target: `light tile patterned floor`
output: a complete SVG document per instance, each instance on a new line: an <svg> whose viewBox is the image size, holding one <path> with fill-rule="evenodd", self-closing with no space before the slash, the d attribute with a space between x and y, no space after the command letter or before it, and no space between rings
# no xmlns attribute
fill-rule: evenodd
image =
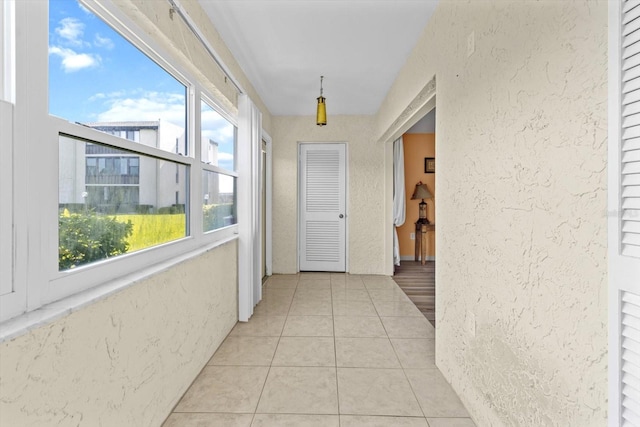
<svg viewBox="0 0 640 427"><path fill-rule="evenodd" d="M238 323L179 402L163 427L468 427L475 426L456 394L434 364L434 328L389 277L318 273L270 277L264 287L263 298L249 323Z"/></svg>

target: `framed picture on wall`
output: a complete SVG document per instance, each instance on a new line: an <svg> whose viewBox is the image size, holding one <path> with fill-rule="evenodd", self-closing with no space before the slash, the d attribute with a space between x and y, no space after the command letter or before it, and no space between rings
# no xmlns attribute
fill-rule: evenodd
<svg viewBox="0 0 640 427"><path fill-rule="evenodd" d="M424 172L427 173L435 173L435 158L432 158L428 157L424 159Z"/></svg>

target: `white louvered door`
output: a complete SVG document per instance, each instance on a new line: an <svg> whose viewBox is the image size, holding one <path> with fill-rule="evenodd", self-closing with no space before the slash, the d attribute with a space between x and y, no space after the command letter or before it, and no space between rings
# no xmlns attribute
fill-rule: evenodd
<svg viewBox="0 0 640 427"><path fill-rule="evenodd" d="M610 310L609 377L609 426L640 427L640 0L610 1L609 79L609 154L608 159L609 191L609 306Z"/></svg>
<svg viewBox="0 0 640 427"><path fill-rule="evenodd" d="M346 147L343 143L319 144L300 144L300 158L299 181L300 186L299 211L300 215L299 262L300 271L318 271L345 272L346 262Z"/></svg>

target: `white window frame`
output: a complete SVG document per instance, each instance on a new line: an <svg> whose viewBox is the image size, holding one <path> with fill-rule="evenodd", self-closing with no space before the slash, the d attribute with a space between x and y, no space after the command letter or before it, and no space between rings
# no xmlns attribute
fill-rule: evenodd
<svg viewBox="0 0 640 427"><path fill-rule="evenodd" d="M199 90L199 98L196 103L198 112L198 124L197 129L201 130L201 124L200 120L201 112L201 102L205 103L231 124L235 127L236 131L234 160L235 170L224 169L218 166L205 163L201 161L201 131L197 136L197 145L199 149L197 158L200 162L201 170L212 172L233 177L236 179L236 188L237 190L238 171L237 173L238 158L237 154L238 150L238 124L237 115L235 117L217 102L205 90ZM203 231L202 202L201 196L202 192L201 186L196 193L197 197L197 202L199 207L197 210L200 216L197 220L197 228L206 235L219 232L229 235L230 230L233 234L237 234L237 223L231 226L208 231ZM236 210L238 203L238 195L236 190L235 198ZM202 184L201 178L198 182Z"/></svg>
<svg viewBox="0 0 640 427"><path fill-rule="evenodd" d="M206 233L202 232L201 222L202 212L200 194L202 170L211 170L238 177L237 173L202 164L200 160L200 100L202 88L199 82L182 67L110 0L82 0L82 4L102 19L186 87L188 156L183 156L123 139L49 115L47 101L48 85L48 2L16 2L16 28L29 28L16 41L16 98L21 100L15 112L15 141L29 141L23 144L16 143L13 196L14 204L13 232L16 237L11 249L16 255L14 266L16 290L9 295L17 298L0 297L0 322L56 301L63 303L72 295L77 307L77 293L102 287L110 293L131 283L130 279L118 280L142 271L153 272L167 264L200 252L237 236L238 224ZM58 271L58 161L58 147L60 134L105 144L136 154L151 156L184 165L188 168L189 180L188 188L189 212L187 222L187 237L142 250L63 271ZM226 111L211 97L204 95L208 104L237 127L237 113ZM92 291L90 298L95 299L96 292ZM0 327L0 341L4 331ZM2 182L7 182L3 171Z"/></svg>

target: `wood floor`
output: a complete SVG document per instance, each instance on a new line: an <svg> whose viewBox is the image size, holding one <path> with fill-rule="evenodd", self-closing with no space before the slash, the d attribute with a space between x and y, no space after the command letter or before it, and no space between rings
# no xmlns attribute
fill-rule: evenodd
<svg viewBox="0 0 640 427"><path fill-rule="evenodd" d="M420 262L408 261L401 261L401 265L396 268L393 279L402 289L431 323L435 326L435 261L427 261L423 267Z"/></svg>

